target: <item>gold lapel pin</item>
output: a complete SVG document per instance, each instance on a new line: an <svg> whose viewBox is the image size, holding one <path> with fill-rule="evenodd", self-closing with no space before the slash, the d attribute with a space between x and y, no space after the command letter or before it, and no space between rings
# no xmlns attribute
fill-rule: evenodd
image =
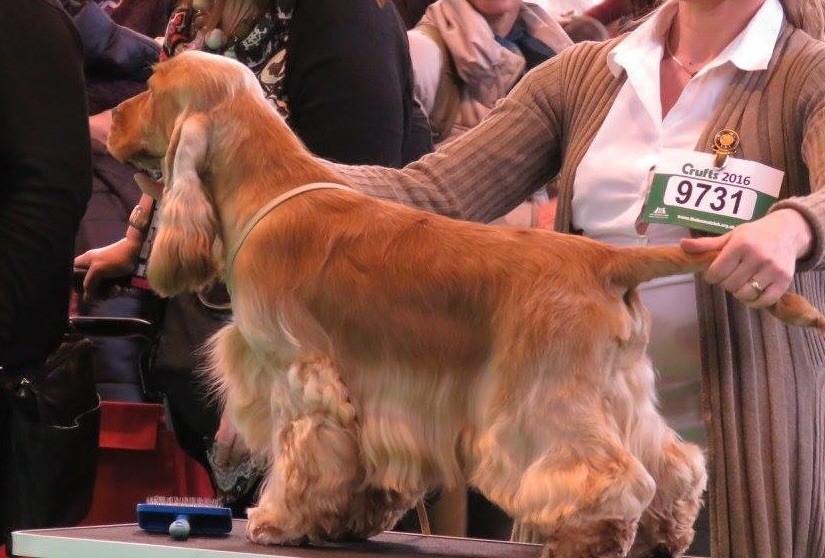
<svg viewBox="0 0 825 558"><path fill-rule="evenodd" d="M738 133L730 129L723 129L715 135L713 143L713 150L716 155L714 161L714 167L718 169L724 167L727 157L737 151L739 146L740 140Z"/></svg>

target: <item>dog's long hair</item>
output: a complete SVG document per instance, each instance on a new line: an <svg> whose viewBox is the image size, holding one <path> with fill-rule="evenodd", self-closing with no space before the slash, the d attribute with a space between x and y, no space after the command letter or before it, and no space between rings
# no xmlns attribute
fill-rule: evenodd
<svg viewBox="0 0 825 558"><path fill-rule="evenodd" d="M242 246L232 267L234 319L210 341L212 374L227 408L251 450L268 464L268 477L257 507L250 510L249 535L257 543L280 543L371 535L389 526L429 489L469 482L510 514L542 534L548 557L625 556L635 539L634 556L680 555L690 542L707 477L701 450L680 440L656 411L653 369L645 354L650 320L634 289L640 281L707 268L715 254L690 256L676 247L619 248L549 231L500 229L443 218L351 192L320 191L290 199L258 223ZM119 158L149 163L165 159L167 183L161 204L160 229L149 264L149 279L160 293L170 295L198 287L221 270L214 256L216 238L231 247L252 215L277 195L308 182L341 181L329 164L310 155L265 100L250 71L235 62L200 53L186 53L159 66L146 95L125 103L117 112L109 149ZM801 297L787 292L771 311L784 321L825 329L824 317Z"/></svg>
<svg viewBox="0 0 825 558"><path fill-rule="evenodd" d="M200 176L205 167L210 131L210 120L205 114L185 112L176 119L165 160L165 171L166 185L160 208L160 222L148 264L148 279L162 295L183 290L196 291L214 279L217 271L215 248L218 224L212 203L207 198Z"/></svg>

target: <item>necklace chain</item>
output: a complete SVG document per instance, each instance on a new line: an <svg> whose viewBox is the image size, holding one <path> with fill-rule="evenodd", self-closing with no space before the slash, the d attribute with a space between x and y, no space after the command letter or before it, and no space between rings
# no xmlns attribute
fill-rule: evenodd
<svg viewBox="0 0 825 558"><path fill-rule="evenodd" d="M665 45L666 51L670 58L692 78L707 64L707 62L703 63L699 68L695 70L691 70L689 65L678 58L672 50L670 44L670 34L669 31L665 38Z"/></svg>

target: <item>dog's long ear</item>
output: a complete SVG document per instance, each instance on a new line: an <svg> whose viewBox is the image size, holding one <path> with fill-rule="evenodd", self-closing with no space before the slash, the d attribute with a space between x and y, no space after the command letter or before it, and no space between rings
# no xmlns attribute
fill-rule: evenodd
<svg viewBox="0 0 825 558"><path fill-rule="evenodd" d="M197 290L216 276L213 248L217 232L217 221L213 207L205 194L199 173L204 167L210 136L210 126L208 117L201 113L178 116L165 159L165 174L166 184L160 204L159 226L148 263L148 279L153 288L162 296L171 296L187 290Z"/></svg>

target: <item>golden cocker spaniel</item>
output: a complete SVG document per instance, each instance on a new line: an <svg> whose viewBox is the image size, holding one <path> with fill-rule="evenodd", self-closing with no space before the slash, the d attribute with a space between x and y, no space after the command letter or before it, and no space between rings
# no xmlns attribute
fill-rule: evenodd
<svg viewBox="0 0 825 558"><path fill-rule="evenodd" d="M197 289L225 271L226 247L241 245L231 269L233 320L210 341L212 374L247 445L268 464L268 477L257 506L249 511L248 535L254 542L282 544L370 536L389 528L429 490L468 482L522 523L543 533L547 557L679 556L689 545L706 480L704 458L698 447L681 441L660 417L655 405L654 374L646 353L650 320L633 287L655 277L704 269L713 256L688 256L676 247L615 248L580 237L537 230L511 230L452 220L349 191L322 189L295 196L267 212L242 242L240 237L253 215L274 198L308 183L342 182L330 165L308 153L265 99L251 71L233 60L189 51L158 65L146 92L118 106L108 147L117 158L164 169L166 184L160 207L160 225L149 263L149 281L162 296ZM784 320L823 328L823 317L802 298L787 293L772 311Z"/></svg>

